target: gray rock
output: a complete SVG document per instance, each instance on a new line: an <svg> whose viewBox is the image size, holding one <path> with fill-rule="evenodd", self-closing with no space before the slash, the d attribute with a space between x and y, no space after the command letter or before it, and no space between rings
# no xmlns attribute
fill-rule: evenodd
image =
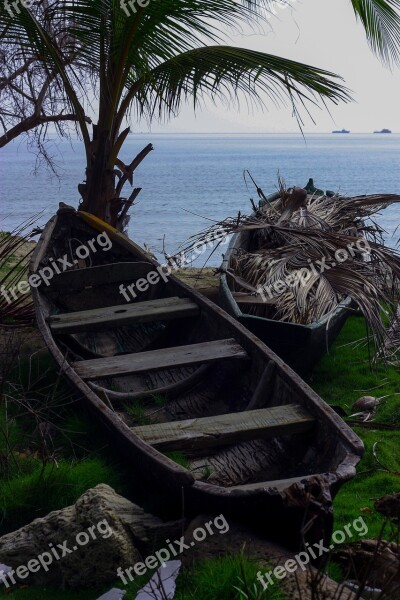
<svg viewBox="0 0 400 600"><path fill-rule="evenodd" d="M74 505L52 513L0 538L0 561L14 568L14 574L7 573L7 581L12 588L14 578L16 583L52 584L67 588L96 587L114 582L117 577L117 568L126 569L141 560L141 555L154 549L154 544L161 544L169 536L178 535L182 527L182 521L164 523L156 517L145 513L143 509L117 494L111 487L101 484L83 494Z"/></svg>

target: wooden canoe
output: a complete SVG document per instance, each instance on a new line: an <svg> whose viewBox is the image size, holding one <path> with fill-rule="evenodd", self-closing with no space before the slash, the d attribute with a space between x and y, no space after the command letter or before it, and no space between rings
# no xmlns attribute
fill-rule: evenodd
<svg viewBox="0 0 400 600"><path fill-rule="evenodd" d="M54 276L48 284L36 282L32 290L39 329L61 372L105 427L110 437L126 454L134 472L144 474L152 491L160 491L172 500L181 502L183 489L186 510L218 511L228 515L251 516L272 535L291 545L298 545L303 527L311 518L306 535L318 539L329 534L332 522L332 499L342 484L354 476L356 466L363 452L362 442L331 408L322 401L289 367L258 339L212 302L167 273L139 247L107 224L88 214L63 208L53 217L44 230L31 262L31 273L41 277L40 272L66 257L73 268ZM104 231L113 245L107 252L99 249L84 260L74 254L77 245L86 245ZM127 303L120 292L120 286L145 289L142 278L154 283Z"/></svg>

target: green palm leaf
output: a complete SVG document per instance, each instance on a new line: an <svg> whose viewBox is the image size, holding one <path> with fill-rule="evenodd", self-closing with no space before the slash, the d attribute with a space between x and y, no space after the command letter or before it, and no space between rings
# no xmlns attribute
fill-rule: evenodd
<svg viewBox="0 0 400 600"><path fill-rule="evenodd" d="M392 61L398 63L400 58L400 0L351 0L354 11L363 24L370 44L374 52L376 52L385 63L390 64Z"/></svg>
<svg viewBox="0 0 400 600"><path fill-rule="evenodd" d="M299 104L304 105L306 101L315 102L317 96L336 102L349 100L348 91L339 83L340 78L330 72L279 57L251 50L226 46L206 46L183 53L161 64L137 81L128 80L127 85L140 113L152 118L156 112L161 117L178 112L183 100L192 99L195 108L204 96L227 102L239 101L242 92L248 100L264 106L266 98L276 105L291 101L296 112Z"/></svg>

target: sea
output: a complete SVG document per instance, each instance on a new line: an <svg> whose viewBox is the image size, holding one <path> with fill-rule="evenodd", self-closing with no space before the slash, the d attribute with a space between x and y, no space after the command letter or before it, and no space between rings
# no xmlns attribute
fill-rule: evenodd
<svg viewBox="0 0 400 600"><path fill-rule="evenodd" d="M400 135L280 134L155 134L142 133L129 135L121 158L128 163L147 143L153 143L154 150L139 167L135 176L134 185L143 188L130 214L129 234L138 244L147 245L159 259L166 253L175 254L192 236L225 218L252 213L250 199L257 200L256 190L248 175L243 175L248 171L266 195L277 190L279 176L283 178L287 186L304 186L311 177L318 187L349 195L384 193L400 193ZM56 175L39 163L34 150L19 140L0 150L0 230L10 231L34 215L40 213L38 224L44 224L57 209L59 201L76 206L80 203L77 186L84 178L84 151L80 141L50 140L47 150L53 158ZM400 206L393 205L377 216L376 220L384 230L388 245L395 246L400 236ZM193 266L215 266L220 263L223 246L211 254L198 257Z"/></svg>

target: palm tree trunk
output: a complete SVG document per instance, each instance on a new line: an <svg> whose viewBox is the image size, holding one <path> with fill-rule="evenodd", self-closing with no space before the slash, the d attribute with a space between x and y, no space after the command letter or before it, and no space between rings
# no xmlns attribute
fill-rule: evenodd
<svg viewBox="0 0 400 600"><path fill-rule="evenodd" d="M153 149L152 144L148 144L132 161L129 165L124 165L122 161L118 161L118 168L109 169L110 159L112 153L113 145L109 140L108 134L98 135L98 128L94 127L93 140L90 147L91 163L90 169L86 170L86 182L79 185L78 189L82 198L82 202L79 208L95 215L118 229L123 229L126 222L127 212L141 189L136 187L128 199L122 197L122 191L126 183L133 183L133 175L136 169Z"/></svg>
<svg viewBox="0 0 400 600"><path fill-rule="evenodd" d="M104 130L100 132L98 126L94 128L90 152L92 157L90 167L86 173L86 183L80 185L78 188L83 199L80 209L95 215L114 226L117 226L118 214L122 207L122 202L118 197L115 182L116 176L115 171L106 167L109 163L113 144L111 143L109 133Z"/></svg>

